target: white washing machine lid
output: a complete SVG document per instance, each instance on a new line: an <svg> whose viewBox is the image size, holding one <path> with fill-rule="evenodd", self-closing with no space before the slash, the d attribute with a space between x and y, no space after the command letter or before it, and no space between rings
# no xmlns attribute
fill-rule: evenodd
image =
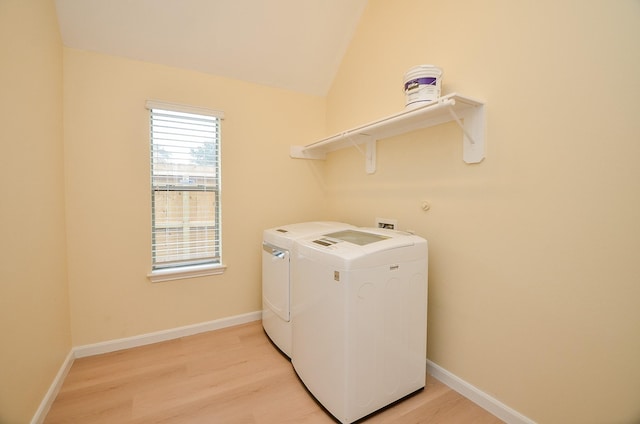
<svg viewBox="0 0 640 424"><path fill-rule="evenodd" d="M336 232L330 233L325 235L326 238L333 240L345 241L356 245L363 246L373 243L389 239L391 237L385 235L372 233L354 229L347 229Z"/></svg>
<svg viewBox="0 0 640 424"><path fill-rule="evenodd" d="M343 269L362 268L374 266L384 263L413 261L426 258L427 252L427 241L421 237L411 234L393 230L366 228L355 228L342 230L331 233L302 238L295 241L294 246L294 251L315 260Z"/></svg>
<svg viewBox="0 0 640 424"><path fill-rule="evenodd" d="M268 229L263 231L263 241L267 242L276 246L288 249L291 249L294 240L301 238L337 231L341 229L353 228L352 225L340 222L326 221L312 221L310 222L294 223Z"/></svg>

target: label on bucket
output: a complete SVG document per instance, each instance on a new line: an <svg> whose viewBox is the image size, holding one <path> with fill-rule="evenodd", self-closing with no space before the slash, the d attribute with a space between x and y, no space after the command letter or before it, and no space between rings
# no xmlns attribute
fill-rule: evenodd
<svg viewBox="0 0 640 424"><path fill-rule="evenodd" d="M440 97L441 82L442 70L436 66L430 65L419 65L412 68L405 74L404 85L404 89L406 100L405 106L410 107L414 107L418 106L422 103L434 101Z"/></svg>
<svg viewBox="0 0 640 424"><path fill-rule="evenodd" d="M427 102L437 100L440 96L440 88L434 78L422 78L407 82L405 85L405 89L406 105L419 102ZM433 82L423 83L418 80L434 80Z"/></svg>
<svg viewBox="0 0 640 424"><path fill-rule="evenodd" d="M431 85L435 86L437 81L437 78L433 77L425 77L423 78L417 78L406 82L405 85L405 91L409 91L419 87L421 85Z"/></svg>

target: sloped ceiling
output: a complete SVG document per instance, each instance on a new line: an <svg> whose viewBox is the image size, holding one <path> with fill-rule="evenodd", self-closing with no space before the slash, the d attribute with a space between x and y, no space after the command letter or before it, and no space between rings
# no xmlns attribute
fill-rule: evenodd
<svg viewBox="0 0 640 424"><path fill-rule="evenodd" d="M359 20L367 0L55 0L64 46L199 71L304 93L322 96L328 91Z"/></svg>

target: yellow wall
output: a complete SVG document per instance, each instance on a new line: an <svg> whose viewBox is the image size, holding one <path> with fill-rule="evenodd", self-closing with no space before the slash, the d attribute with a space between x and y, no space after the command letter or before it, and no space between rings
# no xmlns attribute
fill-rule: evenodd
<svg viewBox="0 0 640 424"><path fill-rule="evenodd" d="M378 142L378 172L366 176L363 157L353 149L332 153L325 166L330 217L372 226L376 216L398 218L400 228L414 230L430 241L430 278L428 332L428 358L539 423L628 423L640 421L640 180L640 124L638 104L640 97L640 3L636 1L482 1L370 0L326 102L329 135L404 109L403 74L414 65L431 62L444 68L443 93L457 92L487 101L487 158L479 165L462 163L461 130L453 123ZM421 200L430 201L431 211L421 211Z"/></svg>
<svg viewBox="0 0 640 424"><path fill-rule="evenodd" d="M0 156L0 191L2 198L0 205L0 335L0 423L29 423L71 347L66 269L63 169L62 93L62 49L53 0L0 0L0 123L2 152Z"/></svg>
<svg viewBox="0 0 640 424"><path fill-rule="evenodd" d="M189 71L64 48L64 113L69 272L73 344L77 346L218 319L261 309L261 237L263 228L299 221L324 218L323 192L318 177L323 165L289 160L289 146L306 142L324 131L324 99ZM147 98L220 110L225 113L222 130L222 176L223 262L229 268L223 275L152 284L146 277L151 265L150 241L149 119L145 104Z"/></svg>

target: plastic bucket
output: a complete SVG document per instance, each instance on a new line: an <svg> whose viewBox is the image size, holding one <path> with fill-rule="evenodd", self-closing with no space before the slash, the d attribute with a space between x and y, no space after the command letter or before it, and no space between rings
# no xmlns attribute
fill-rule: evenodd
<svg viewBox="0 0 640 424"><path fill-rule="evenodd" d="M441 85L442 69L432 65L419 65L410 69L405 75L404 81L405 103L405 108L411 108L420 106L428 102L434 101L440 97L441 89Z"/></svg>

